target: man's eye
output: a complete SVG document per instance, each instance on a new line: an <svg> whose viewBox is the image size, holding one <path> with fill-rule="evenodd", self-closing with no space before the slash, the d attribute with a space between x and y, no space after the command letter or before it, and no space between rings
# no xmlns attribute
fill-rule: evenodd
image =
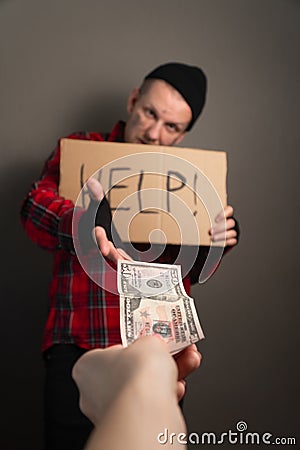
<svg viewBox="0 0 300 450"><path fill-rule="evenodd" d="M154 111L148 108L146 108L145 111L145 113L147 116L152 118L156 116L155 115Z"/></svg>
<svg viewBox="0 0 300 450"><path fill-rule="evenodd" d="M178 131L178 129L176 125L176 124L169 123L171 124L167 124L167 129L168 127L169 131L174 132Z"/></svg>

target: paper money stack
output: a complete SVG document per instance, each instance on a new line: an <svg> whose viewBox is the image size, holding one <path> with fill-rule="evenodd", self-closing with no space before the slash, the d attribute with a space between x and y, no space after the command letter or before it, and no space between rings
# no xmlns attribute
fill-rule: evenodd
<svg viewBox="0 0 300 450"><path fill-rule="evenodd" d="M126 347L142 336L160 334L168 345L169 351L173 354L178 352L187 346L204 338L193 299L186 294L182 281L181 272L181 267L177 265L157 264L123 260L118 260L118 289L120 297L120 324L122 343Z"/></svg>

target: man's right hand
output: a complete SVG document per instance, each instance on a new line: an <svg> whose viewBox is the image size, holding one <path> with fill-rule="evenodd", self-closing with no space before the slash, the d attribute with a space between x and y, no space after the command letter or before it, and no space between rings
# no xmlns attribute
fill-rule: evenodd
<svg viewBox="0 0 300 450"><path fill-rule="evenodd" d="M97 226L94 228L96 241L102 255L107 259L111 261L116 264L119 259L132 260L132 258L121 248L116 248L112 242L108 239L104 227Z"/></svg>
<svg viewBox="0 0 300 450"><path fill-rule="evenodd" d="M97 200L95 201L101 202L104 197L104 193L103 188L100 182L94 178L92 177L90 177L86 183L86 186L88 190L89 195L92 201L93 200Z"/></svg>

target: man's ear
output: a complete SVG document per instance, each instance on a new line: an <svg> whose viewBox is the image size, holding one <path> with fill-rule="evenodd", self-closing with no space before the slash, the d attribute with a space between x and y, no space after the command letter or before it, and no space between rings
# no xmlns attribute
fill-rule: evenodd
<svg viewBox="0 0 300 450"><path fill-rule="evenodd" d="M127 101L127 110L128 114L131 114L133 109L136 102L139 97L140 93L140 89L137 87L135 87L130 94Z"/></svg>

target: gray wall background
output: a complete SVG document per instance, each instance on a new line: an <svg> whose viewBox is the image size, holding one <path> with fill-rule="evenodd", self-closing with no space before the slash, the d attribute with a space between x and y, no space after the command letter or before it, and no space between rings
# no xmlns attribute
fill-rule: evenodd
<svg viewBox="0 0 300 450"><path fill-rule="evenodd" d="M249 432L271 432L275 436L297 436L298 355L299 293L298 285L299 213L298 187L300 134L299 129L300 105L299 84L300 2L296 0L166 0L162 1L112 0L55 0L51 2L32 0L5 0L0 2L0 30L1 70L0 74L1 210L1 375L0 392L2 416L0 438L0 447L7 450L38 450L42 448L42 409L43 367L40 355L41 338L47 311L47 291L53 257L39 249L27 238L20 225L18 214L21 202L32 181L38 177L43 163L55 145L58 137L76 130L110 129L117 119L126 118L125 103L129 90L139 83L149 69L165 61L175 60L200 65L205 69L209 80L208 101L201 120L184 142L184 146L228 150L229 167L228 180L229 202L234 205L242 228L240 247L227 256L217 274L204 285L192 289L206 337L199 347L204 356L201 369L190 378L185 406L186 417L190 431L220 433L235 429L239 420L247 422Z"/></svg>

